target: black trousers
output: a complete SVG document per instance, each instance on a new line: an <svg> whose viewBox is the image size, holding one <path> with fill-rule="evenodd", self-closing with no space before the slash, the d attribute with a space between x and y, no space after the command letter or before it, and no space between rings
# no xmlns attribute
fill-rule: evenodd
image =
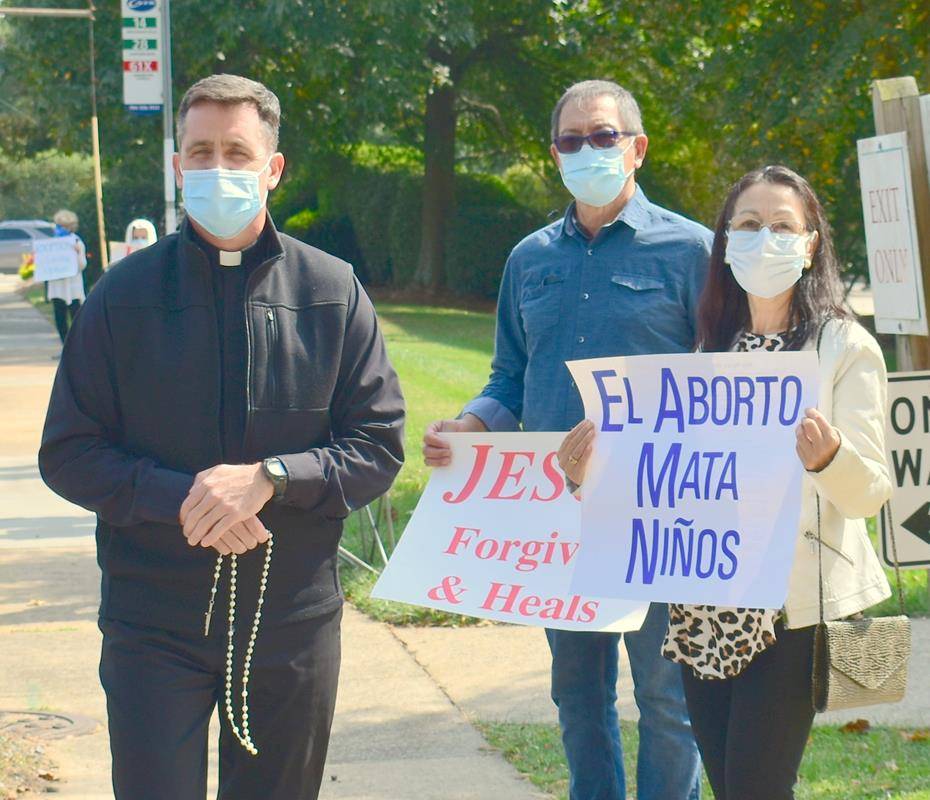
<svg viewBox="0 0 930 800"><path fill-rule="evenodd" d="M64 342L68 332L70 323L71 325L80 309L81 303L79 300L75 300L68 304L63 299L57 298L53 298L52 300L55 325L62 342Z"/></svg>
<svg viewBox="0 0 930 800"><path fill-rule="evenodd" d="M220 703L219 794L220 800L316 800L320 788L334 710L340 660L340 627L342 610L296 624L259 630L248 683L250 732L260 754L251 756L232 734L225 712L225 670L226 648L223 613L214 618L211 637L175 633L101 618L99 625L104 635L100 668L101 681L106 694L116 800L205 800L207 789L208 724L215 704ZM241 670L251 624L244 624L235 636L233 699L236 723L241 730Z"/></svg>
<svg viewBox="0 0 930 800"><path fill-rule="evenodd" d="M792 800L798 771L814 718L811 694L811 680L814 627L786 630L780 623L776 628L776 644L755 657L747 668L735 678L722 680L699 680L688 667L682 667L685 694L693 731L716 800Z"/></svg>

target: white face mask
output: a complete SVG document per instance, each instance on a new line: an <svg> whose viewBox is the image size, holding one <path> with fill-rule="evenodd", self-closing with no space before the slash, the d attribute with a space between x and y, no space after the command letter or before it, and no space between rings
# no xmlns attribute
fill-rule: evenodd
<svg viewBox="0 0 930 800"><path fill-rule="evenodd" d="M724 259L730 266L735 279L747 293L764 298L772 298L784 292L796 284L805 268L811 265L808 248L813 233L799 234L774 233L766 226L757 231L729 231Z"/></svg>

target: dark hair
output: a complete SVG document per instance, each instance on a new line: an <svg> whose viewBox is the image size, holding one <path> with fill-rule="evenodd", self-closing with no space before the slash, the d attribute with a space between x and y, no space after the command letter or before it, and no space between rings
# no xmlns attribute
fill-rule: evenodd
<svg viewBox="0 0 930 800"><path fill-rule="evenodd" d="M198 81L186 91L179 105L176 124L178 146L183 140L186 118L190 108L199 103L215 103L226 106L245 104L252 104L257 111L272 151L277 150L281 114L279 101L276 95L263 84L241 76L229 74L214 74Z"/></svg>
<svg viewBox="0 0 930 800"><path fill-rule="evenodd" d="M766 183L787 186L796 192L803 204L808 228L817 232L818 238L810 269L805 269L795 287L790 303L786 349L797 350L816 334L823 322L832 318L845 318L849 316L842 306L842 295L838 263L833 244L832 231L821 204L807 180L787 167L774 165L748 172L731 187L716 226L707 280L699 302L697 344L704 352L730 351L737 336L749 327L751 321L747 297L724 260L727 240L727 231L737 200L744 191L757 184Z"/></svg>

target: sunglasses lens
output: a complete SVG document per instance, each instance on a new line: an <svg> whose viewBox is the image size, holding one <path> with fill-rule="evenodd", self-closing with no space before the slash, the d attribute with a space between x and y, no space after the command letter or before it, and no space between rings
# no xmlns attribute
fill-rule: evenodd
<svg viewBox="0 0 930 800"><path fill-rule="evenodd" d="M570 154L579 152L585 140L583 136L568 134L566 135L558 136L554 141L557 151L563 154Z"/></svg>
<svg viewBox="0 0 930 800"><path fill-rule="evenodd" d="M615 146L619 140L620 136L618 132L611 130L604 130L591 134L590 139L594 147L600 149L605 149Z"/></svg>

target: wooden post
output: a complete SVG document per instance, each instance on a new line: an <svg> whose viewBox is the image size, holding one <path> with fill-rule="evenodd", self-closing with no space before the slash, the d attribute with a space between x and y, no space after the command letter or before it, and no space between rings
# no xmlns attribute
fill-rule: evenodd
<svg viewBox="0 0 930 800"><path fill-rule="evenodd" d="M919 103L919 92L916 81L912 76L874 81L872 85L872 98L876 135L907 131L913 196L920 254L920 264L925 296L930 288L930 186ZM922 336L897 336L898 371L930 370L930 338Z"/></svg>
<svg viewBox="0 0 930 800"><path fill-rule="evenodd" d="M930 134L923 130L919 101L920 94L914 76L874 81L872 85L873 116L877 135L907 131L913 196L920 254L920 265L925 296L930 288L930 174L923 137ZM897 371L930 370L930 338L922 336L896 336ZM930 570L927 571L928 601L930 603Z"/></svg>

